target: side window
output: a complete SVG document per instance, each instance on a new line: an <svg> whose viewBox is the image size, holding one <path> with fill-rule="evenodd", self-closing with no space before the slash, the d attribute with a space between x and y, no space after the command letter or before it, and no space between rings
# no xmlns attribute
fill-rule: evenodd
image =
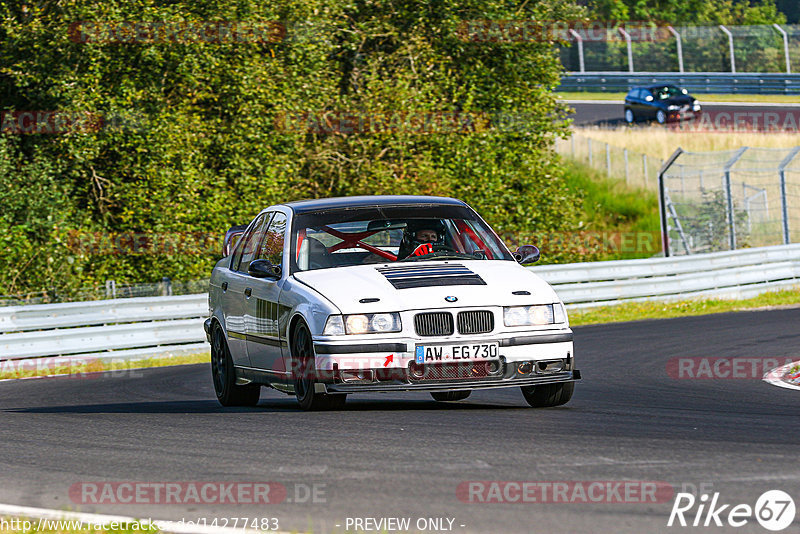
<svg viewBox="0 0 800 534"><path fill-rule="evenodd" d="M243 235L239 245L232 258L231 269L242 272L247 272L250 262L254 259L256 250L263 237L268 221L272 213L267 213L259 216L251 228L249 232Z"/></svg>
<svg viewBox="0 0 800 534"><path fill-rule="evenodd" d="M287 221L286 215L277 211L271 221L264 237L263 243L257 257L259 259L265 259L274 265L282 266L282 261Z"/></svg>

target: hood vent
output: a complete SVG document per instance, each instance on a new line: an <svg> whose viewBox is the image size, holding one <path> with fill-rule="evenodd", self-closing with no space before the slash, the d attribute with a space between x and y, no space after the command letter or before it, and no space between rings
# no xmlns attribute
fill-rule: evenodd
<svg viewBox="0 0 800 534"><path fill-rule="evenodd" d="M461 264L446 263L439 265L415 265L380 267L375 268L397 289L444 286L469 285L486 285L485 281L479 276Z"/></svg>

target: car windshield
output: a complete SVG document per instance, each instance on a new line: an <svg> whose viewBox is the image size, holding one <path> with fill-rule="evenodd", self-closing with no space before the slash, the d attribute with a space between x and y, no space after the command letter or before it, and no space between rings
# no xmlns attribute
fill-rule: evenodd
<svg viewBox="0 0 800 534"><path fill-rule="evenodd" d="M366 264L458 259L483 260L513 260L511 254L494 232L470 209L460 206L390 206L353 209L328 210L323 212L299 214L295 217L292 232L292 271L301 271Z"/></svg>
<svg viewBox="0 0 800 534"><path fill-rule="evenodd" d="M652 89L652 93L660 100L666 100L684 94L682 90L677 87L673 86L664 86L664 87Z"/></svg>

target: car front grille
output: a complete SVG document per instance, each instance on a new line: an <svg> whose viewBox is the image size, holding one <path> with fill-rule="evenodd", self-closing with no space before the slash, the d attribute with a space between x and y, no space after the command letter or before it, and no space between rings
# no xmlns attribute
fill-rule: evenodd
<svg viewBox="0 0 800 534"><path fill-rule="evenodd" d="M479 311L467 311L458 313L457 318L457 326L459 334L478 334L491 332L494 327L494 315L489 311L481 310Z"/></svg>
<svg viewBox="0 0 800 534"><path fill-rule="evenodd" d="M418 336L446 336L454 334L454 323L452 314L448 312L433 312L429 313L423 313L417 314L414 318L415 329Z"/></svg>
<svg viewBox="0 0 800 534"><path fill-rule="evenodd" d="M428 365L421 365L413 363L409 365L409 378L412 382L417 381L435 380L480 379L490 377L494 371L489 362L461 362L457 363L436 364ZM499 369L498 365L495 369Z"/></svg>

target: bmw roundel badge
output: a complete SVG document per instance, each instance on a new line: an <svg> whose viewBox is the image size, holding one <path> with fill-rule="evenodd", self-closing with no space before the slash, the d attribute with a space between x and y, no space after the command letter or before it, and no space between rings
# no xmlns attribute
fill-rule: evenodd
<svg viewBox="0 0 800 534"><path fill-rule="evenodd" d="M453 296L446 296L445 299L448 302L455 302L458 300L457 297Z"/></svg>

